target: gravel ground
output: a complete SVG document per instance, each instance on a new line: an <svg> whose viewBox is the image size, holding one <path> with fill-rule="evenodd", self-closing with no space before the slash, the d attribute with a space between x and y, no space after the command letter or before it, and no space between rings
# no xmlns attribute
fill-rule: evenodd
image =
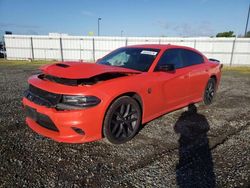
<svg viewBox="0 0 250 188"><path fill-rule="evenodd" d="M128 143L117 146L107 144L103 141L81 144L68 144L58 143L38 135L24 124L24 115L21 108L21 102L22 94L27 85L26 81L27 77L35 72L36 66L7 66L2 63L0 67L0 173L0 187L146 187L250 187L250 74L233 71L224 71L221 84L214 103L208 107L198 103L197 113L191 113L185 108L163 116L146 124L135 138Z"/></svg>

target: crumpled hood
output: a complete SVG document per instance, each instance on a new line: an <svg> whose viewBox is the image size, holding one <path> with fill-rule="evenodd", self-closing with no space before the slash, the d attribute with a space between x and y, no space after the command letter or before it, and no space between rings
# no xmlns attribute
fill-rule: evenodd
<svg viewBox="0 0 250 188"><path fill-rule="evenodd" d="M40 67L40 71L41 69L45 75L46 74L62 78L75 79L79 79L90 78L94 76L106 73L140 73L140 71L119 67L104 65L92 63L74 62L59 62L57 63L51 64Z"/></svg>

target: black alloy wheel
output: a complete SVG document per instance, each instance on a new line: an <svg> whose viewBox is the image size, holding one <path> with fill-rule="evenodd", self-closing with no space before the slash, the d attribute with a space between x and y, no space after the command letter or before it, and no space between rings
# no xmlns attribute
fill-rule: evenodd
<svg viewBox="0 0 250 188"><path fill-rule="evenodd" d="M212 104L216 91L216 82L214 78L210 78L206 86L204 94L204 101L205 105L209 105Z"/></svg>
<svg viewBox="0 0 250 188"><path fill-rule="evenodd" d="M114 102L112 104L109 108L106 114L103 127L103 132L104 136L108 141L109 143L116 144L121 144L126 142L130 140L134 137L138 130L140 125L141 125L141 109L137 101L134 99L130 97L126 96L123 96L119 98Z"/></svg>

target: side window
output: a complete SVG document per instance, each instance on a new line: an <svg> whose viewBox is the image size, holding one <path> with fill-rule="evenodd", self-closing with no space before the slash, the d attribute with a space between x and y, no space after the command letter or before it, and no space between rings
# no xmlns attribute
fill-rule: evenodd
<svg viewBox="0 0 250 188"><path fill-rule="evenodd" d="M181 50L182 61L183 61L184 66L187 66L199 64L203 63L204 60L202 56L199 54L193 51L189 50L188 50L182 49L184 50Z"/></svg>
<svg viewBox="0 0 250 188"><path fill-rule="evenodd" d="M168 64L174 64L175 66L175 68L179 68L183 67L183 65L180 55L180 49L170 49L166 50L160 59L157 65L156 69L160 67L161 66Z"/></svg>

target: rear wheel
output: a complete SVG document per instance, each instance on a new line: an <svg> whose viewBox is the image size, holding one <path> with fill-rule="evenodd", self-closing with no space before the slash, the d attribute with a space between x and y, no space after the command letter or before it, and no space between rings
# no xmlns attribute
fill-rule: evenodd
<svg viewBox="0 0 250 188"><path fill-rule="evenodd" d="M216 89L216 82L214 78L210 78L206 86L204 94L204 100L203 98L205 105L210 105L213 101L215 95Z"/></svg>
<svg viewBox="0 0 250 188"><path fill-rule="evenodd" d="M140 125L141 125L141 110L139 105L136 100L130 97L126 96L123 96L119 98L109 107L104 120L103 129L103 133L108 142L114 144L121 144L126 142L130 140L134 137L138 130Z"/></svg>

